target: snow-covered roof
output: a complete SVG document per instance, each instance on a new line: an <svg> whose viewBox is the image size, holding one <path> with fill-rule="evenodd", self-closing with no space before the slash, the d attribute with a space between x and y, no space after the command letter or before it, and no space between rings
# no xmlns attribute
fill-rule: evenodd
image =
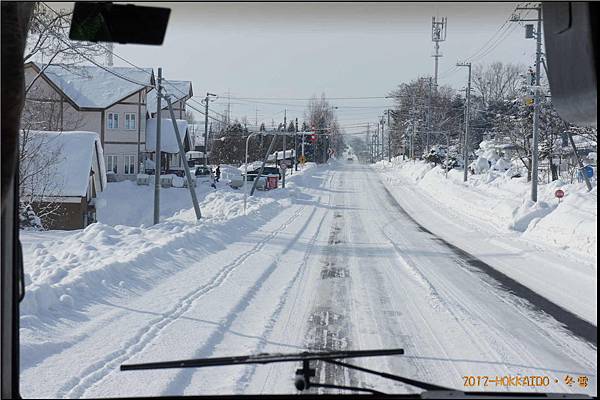
<svg viewBox="0 0 600 400"><path fill-rule="evenodd" d="M193 94L191 81L163 80L163 93L167 94L171 96L171 102L173 103L182 99L189 99ZM147 95L147 110L151 113L156 113L157 103L156 92L153 88ZM161 109L167 109L167 102L163 100L161 103Z"/></svg>
<svg viewBox="0 0 600 400"><path fill-rule="evenodd" d="M282 151L278 151L268 156L268 161L274 161L275 159L280 160L284 158L284 152ZM295 150L291 149L292 150L286 150L285 154L285 158L293 158L295 154Z"/></svg>
<svg viewBox="0 0 600 400"><path fill-rule="evenodd" d="M37 156L41 166L49 168L48 178L50 182L46 196L57 197L85 197L89 185L90 171L93 171L96 182L96 191L100 193L106 186L106 173L102 148L99 136L96 132L77 131L53 132L49 131L37 131L32 133L32 139L41 143L45 153ZM54 160L50 162L44 161L44 157Z"/></svg>
<svg viewBox="0 0 600 400"><path fill-rule="evenodd" d="M45 69L43 75L57 87L74 103L81 108L105 109L140 90L146 85L152 85L153 79L153 71L150 67L141 69L129 67L104 67L105 69L96 66L82 65L75 66L58 64L52 64ZM34 64L39 71L44 65Z"/></svg>
<svg viewBox="0 0 600 400"><path fill-rule="evenodd" d="M179 153L179 148L177 142L173 124L171 119L161 118L161 152L172 153ZM146 151L152 152L155 151L156 139L156 118L147 119L146 126ZM188 135L187 122L184 120L176 119L176 121L182 141L185 141L185 137Z"/></svg>

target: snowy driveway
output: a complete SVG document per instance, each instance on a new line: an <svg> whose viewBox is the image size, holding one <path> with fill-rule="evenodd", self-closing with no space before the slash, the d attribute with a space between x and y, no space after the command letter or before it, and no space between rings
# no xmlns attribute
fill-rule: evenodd
<svg viewBox="0 0 600 400"><path fill-rule="evenodd" d="M564 326L524 297L516 296L462 255L413 221L398 206L371 169L363 165L343 164L318 168L296 182L303 193L253 232L240 236L210 254L189 248L166 252L148 265L172 262L184 265L150 287L141 286L91 304L75 316L44 327L54 342L38 354L22 371L22 392L25 397L83 397L245 393L294 393L293 376L297 364L155 371L118 371L119 364L269 352L293 352L309 349L361 349L403 347L407 353L403 356L356 360L356 364L463 390L507 390L497 386L464 387L464 376L540 375L551 379L546 391L570 391L596 394L597 345L587 340L576 321ZM317 376L331 383L371 386L383 391L412 392L414 388L334 368L319 366ZM588 389L564 384L564 376L589 376Z"/></svg>

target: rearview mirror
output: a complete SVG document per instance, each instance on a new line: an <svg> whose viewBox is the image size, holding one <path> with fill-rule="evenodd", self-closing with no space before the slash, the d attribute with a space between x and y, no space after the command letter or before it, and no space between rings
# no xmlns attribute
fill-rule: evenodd
<svg viewBox="0 0 600 400"><path fill-rule="evenodd" d="M154 45L161 45L163 42L171 10L167 8L138 6L129 4L125 5L114 4L110 2L76 2L73 12L69 37L72 40L95 42L114 42L124 44L128 43Z"/></svg>

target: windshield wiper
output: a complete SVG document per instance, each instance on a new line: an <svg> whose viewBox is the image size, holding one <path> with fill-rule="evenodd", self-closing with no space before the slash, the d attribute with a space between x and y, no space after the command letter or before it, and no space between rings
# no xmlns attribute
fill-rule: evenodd
<svg viewBox="0 0 600 400"><path fill-rule="evenodd" d="M300 391L306 390L312 387L318 387L370 393L376 395L385 395L380 391L363 387L345 386L311 381L316 374L316 370L311 367L311 362L319 361L370 374L423 389L422 393L417 394L395 395L403 397L429 398L444 399L450 396L455 399L491 398L495 399L502 398L508 399L525 398L592 398L584 394L566 393L511 392L466 392L414 379L378 371L339 361L339 359L404 355L404 349L383 349L381 350L326 351L291 353L263 353L255 355L182 360L133 364L123 364L119 367L122 371L180 368L196 368L250 364L264 364L288 362L302 362L302 367L296 370L295 387Z"/></svg>
<svg viewBox="0 0 600 400"><path fill-rule="evenodd" d="M263 364L287 362L302 362L302 367L296 371L295 387L301 391L314 387L318 387L367 392L375 394L383 394L382 392L368 388L337 385L315 382L310 379L315 376L316 371L311 366L310 361L320 361L363 372L368 373L421 388L425 390L453 390L448 388L404 377L377 371L338 361L340 359L385 356L401 355L405 353L403 349L384 349L378 350L332 351L305 352L295 353L265 353L254 355L182 360L133 364L124 364L119 368L123 371L178 368L195 368L249 364Z"/></svg>

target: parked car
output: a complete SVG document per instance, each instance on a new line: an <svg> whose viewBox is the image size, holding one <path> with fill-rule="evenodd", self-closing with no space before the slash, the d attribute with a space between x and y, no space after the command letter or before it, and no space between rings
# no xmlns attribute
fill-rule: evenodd
<svg viewBox="0 0 600 400"><path fill-rule="evenodd" d="M211 171L210 167L201 165L198 165L194 166L194 174L196 177L201 176L209 176L211 175Z"/></svg>
<svg viewBox="0 0 600 400"><path fill-rule="evenodd" d="M263 170L262 177L265 177L271 175L277 175L279 180L280 178L281 180L281 174L278 167L267 167L265 166ZM249 181L253 181L257 176L260 170L261 169L254 169L256 170L248 171L247 174L247 180Z"/></svg>
<svg viewBox="0 0 600 400"><path fill-rule="evenodd" d="M170 167L166 172L166 174L171 174L175 175L179 177L184 177L185 175L185 171L183 167Z"/></svg>

